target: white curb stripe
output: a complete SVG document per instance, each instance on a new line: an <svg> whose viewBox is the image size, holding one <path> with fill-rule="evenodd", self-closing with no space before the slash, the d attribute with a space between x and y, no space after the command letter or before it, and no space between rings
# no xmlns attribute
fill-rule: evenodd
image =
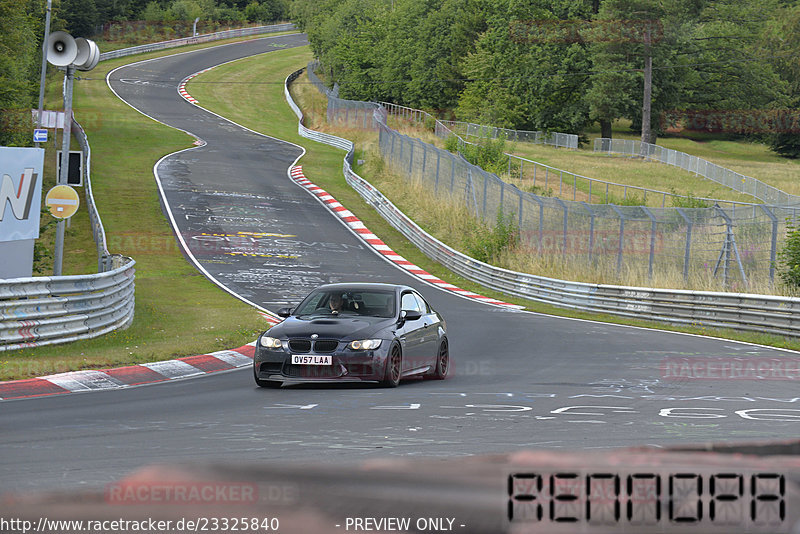
<svg viewBox="0 0 800 534"><path fill-rule="evenodd" d="M141 364L146 367L170 379L180 378L202 374L204 374L204 372L184 362L176 360L170 360L166 361Z"/></svg>

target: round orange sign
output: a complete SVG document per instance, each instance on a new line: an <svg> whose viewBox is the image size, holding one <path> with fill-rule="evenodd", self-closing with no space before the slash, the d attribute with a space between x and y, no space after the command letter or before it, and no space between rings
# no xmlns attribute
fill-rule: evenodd
<svg viewBox="0 0 800 534"><path fill-rule="evenodd" d="M48 192L45 199L45 204L49 209L52 216L61 219L69 218L77 212L79 205L79 197L76 191L71 187L67 185L57 185Z"/></svg>

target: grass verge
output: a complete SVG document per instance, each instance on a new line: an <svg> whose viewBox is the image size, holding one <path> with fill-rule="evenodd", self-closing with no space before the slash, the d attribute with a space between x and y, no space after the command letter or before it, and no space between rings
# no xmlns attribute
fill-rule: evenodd
<svg viewBox="0 0 800 534"><path fill-rule="evenodd" d="M360 197L345 181L341 169L343 151L301 138L297 133L297 120L284 100L282 82L289 73L305 65L311 56L308 50L298 49L287 53L295 58L272 55L248 58L219 67L192 80L189 85L189 91L203 106L253 130L305 146L308 152L300 161L308 178L332 194L397 252L434 275L469 290L525 306L528 310L554 315L711 336L800 350L800 341L775 335L743 333L730 330L666 325L649 321L623 319L609 315L572 311L541 303L515 298L496 292L462 278L425 256L369 206ZM369 142L369 134L362 131L335 129L326 124L323 130L354 140L359 148L355 159L364 159L368 162L357 170L365 179L379 183L369 166L380 166L369 149L364 148ZM301 78L293 88L296 102L306 111L320 111L324 109L315 95L315 89ZM407 201L389 196L402 209L411 211ZM310 128L321 124L320 117L312 117L307 124ZM224 79L238 82L226 84L214 83ZM235 106L235 102L248 102L247 106Z"/></svg>
<svg viewBox="0 0 800 534"><path fill-rule="evenodd" d="M207 47L207 43L103 62L74 84L74 107L77 120L84 126L92 148L92 180L96 202L107 233L109 251L133 257L137 261L135 318L132 327L91 340L0 353L0 380L10 380L83 369L91 369L149 362L237 347L251 341L268 326L254 309L224 292L198 272L181 254L169 223L161 212L158 193L152 170L153 164L164 155L190 146L194 138L144 117L114 96L105 83L105 75L114 68L127 63ZM97 272L96 257L86 212L83 208L72 222L73 235L68 231L65 246L64 274ZM58 86L49 88L49 109L58 109ZM213 43L217 45L246 39L232 39ZM48 166L54 162L54 156L47 155ZM59 76L53 76L53 83L60 84ZM285 54L292 50L281 50L275 54ZM48 233L41 240L48 241Z"/></svg>

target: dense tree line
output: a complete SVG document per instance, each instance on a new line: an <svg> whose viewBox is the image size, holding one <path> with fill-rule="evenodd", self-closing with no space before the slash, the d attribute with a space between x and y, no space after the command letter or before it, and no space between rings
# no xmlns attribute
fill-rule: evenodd
<svg viewBox="0 0 800 534"><path fill-rule="evenodd" d="M684 111L697 123L698 117L709 119L708 130L766 138L786 154L798 156L800 131L757 118L796 109L800 103L800 6L785 0L292 0L292 17L308 34L314 54L321 60L326 74L340 85L340 95L346 98L390 101L487 124L520 129L580 132L597 121L606 136L614 119L629 119L637 130L641 128L646 57L652 62L652 139L671 124L664 117L685 125ZM719 110L728 111L725 124L711 124ZM736 122L746 109L760 111Z"/></svg>
<svg viewBox="0 0 800 534"><path fill-rule="evenodd" d="M36 81L39 71L40 54L37 47L41 40L39 34L43 32L44 6L27 0L0 0L0 145L29 145L32 134L30 109L35 106L38 85ZM42 22L38 23L40 17Z"/></svg>

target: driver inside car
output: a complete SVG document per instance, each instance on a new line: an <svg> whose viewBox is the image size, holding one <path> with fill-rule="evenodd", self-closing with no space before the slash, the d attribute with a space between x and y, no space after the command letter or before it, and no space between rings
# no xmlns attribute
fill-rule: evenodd
<svg viewBox="0 0 800 534"><path fill-rule="evenodd" d="M331 294L329 301L329 307L332 314L338 314L342 310L342 306L343 302L342 295L338 293Z"/></svg>

